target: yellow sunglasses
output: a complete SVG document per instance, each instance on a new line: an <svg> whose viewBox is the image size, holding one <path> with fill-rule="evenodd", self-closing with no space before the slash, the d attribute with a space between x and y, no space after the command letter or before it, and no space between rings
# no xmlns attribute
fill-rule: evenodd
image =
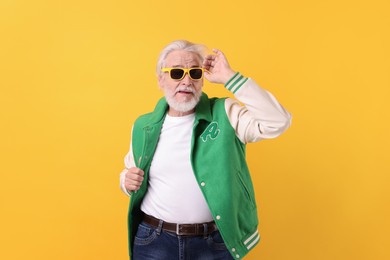
<svg viewBox="0 0 390 260"><path fill-rule="evenodd" d="M192 80L198 80L202 79L204 71L204 69L202 68L188 68L190 69L182 68L162 68L161 71L164 72L169 72L170 78L176 80L182 80L185 76L187 72L189 76Z"/></svg>

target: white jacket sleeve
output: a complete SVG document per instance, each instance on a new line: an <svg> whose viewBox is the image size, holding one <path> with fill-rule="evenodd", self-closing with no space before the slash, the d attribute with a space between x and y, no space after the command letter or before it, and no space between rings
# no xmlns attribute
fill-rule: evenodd
<svg viewBox="0 0 390 260"><path fill-rule="evenodd" d="M226 112L231 124L235 130L239 139L244 143L256 142L263 139L275 138L289 128L291 121L291 114L283 108L272 94L258 86L252 79L243 77L240 73L236 73L224 86L233 93L238 101L240 101L243 105L239 104L236 100L230 98L226 99L225 104Z"/></svg>

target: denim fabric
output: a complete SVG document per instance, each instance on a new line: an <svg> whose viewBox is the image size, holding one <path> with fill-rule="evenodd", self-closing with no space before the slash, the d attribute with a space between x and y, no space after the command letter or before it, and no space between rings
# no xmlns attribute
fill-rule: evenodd
<svg viewBox="0 0 390 260"><path fill-rule="evenodd" d="M133 259L136 260L229 260L233 259L226 247L218 230L205 237L203 236L179 236L174 233L163 231L144 223L141 223L138 228L134 242L133 253Z"/></svg>

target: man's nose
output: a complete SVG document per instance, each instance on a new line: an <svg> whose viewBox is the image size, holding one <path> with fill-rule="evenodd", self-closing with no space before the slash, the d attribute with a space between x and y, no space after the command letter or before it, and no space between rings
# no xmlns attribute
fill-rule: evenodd
<svg viewBox="0 0 390 260"><path fill-rule="evenodd" d="M187 84L191 84L192 82L192 80L189 75L188 73L189 72L185 73L184 78L180 81L183 83Z"/></svg>

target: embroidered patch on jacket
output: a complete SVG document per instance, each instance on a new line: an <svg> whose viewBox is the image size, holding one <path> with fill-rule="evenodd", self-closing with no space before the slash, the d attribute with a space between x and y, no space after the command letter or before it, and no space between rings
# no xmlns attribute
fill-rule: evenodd
<svg viewBox="0 0 390 260"><path fill-rule="evenodd" d="M220 129L218 127L218 123L214 121L212 122L211 122L201 135L202 136L200 136L203 142L206 142L210 136L211 141L212 140L216 139L220 132Z"/></svg>

